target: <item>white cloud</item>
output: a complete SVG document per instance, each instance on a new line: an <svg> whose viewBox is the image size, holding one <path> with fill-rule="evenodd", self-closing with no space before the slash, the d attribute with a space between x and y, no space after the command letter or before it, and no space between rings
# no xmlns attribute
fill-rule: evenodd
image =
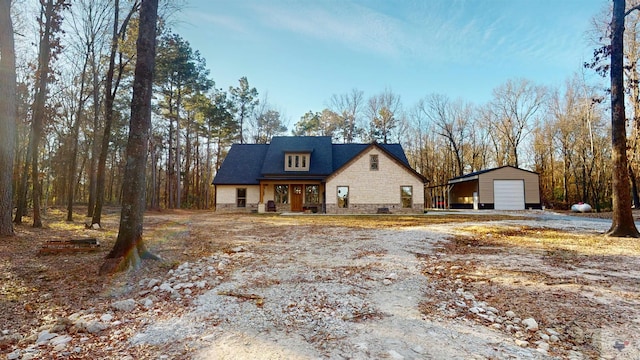
<svg viewBox="0 0 640 360"><path fill-rule="evenodd" d="M253 9L260 14L260 18L270 27L289 31L296 34L309 36L323 41L339 43L351 49L369 51L382 55L395 57L399 55L404 42L400 23L396 19L362 6L346 2L307 2L303 4L295 3L261 3L255 4Z"/></svg>
<svg viewBox="0 0 640 360"><path fill-rule="evenodd" d="M249 34L249 29L243 20L235 16L214 14L209 12L196 12L194 11L189 13L188 17L191 23L197 23L205 27L211 28L209 26L236 33Z"/></svg>
<svg viewBox="0 0 640 360"><path fill-rule="evenodd" d="M258 38L270 31L278 31L304 37L331 45L339 45L354 51L369 52L375 56L397 59L417 59L421 62L471 65L490 62L499 63L507 61L538 62L565 62L584 46L582 39L575 39L575 31L559 31L560 20L549 21L536 14L529 14L524 6L507 2L495 2L490 5L464 1L400 2L391 15L388 2L385 9L377 2L335 1L256 1L243 3L243 9L231 15L197 14L202 20L233 32L243 33ZM535 8L544 14L543 6L549 7L548 2ZM526 5L536 7L535 3Z"/></svg>

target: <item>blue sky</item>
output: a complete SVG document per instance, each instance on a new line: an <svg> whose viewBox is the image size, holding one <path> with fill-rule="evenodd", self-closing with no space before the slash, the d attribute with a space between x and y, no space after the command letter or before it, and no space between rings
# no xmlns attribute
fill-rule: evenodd
<svg viewBox="0 0 640 360"><path fill-rule="evenodd" d="M480 104L490 101L493 89L510 79L526 78L542 85L559 87L574 73L582 71L582 64L590 58L593 48L587 36L592 19L610 4L608 0L333 0L188 0L188 5L180 14L174 30L203 54L218 89L237 85L239 77L246 76L250 85L256 87L261 96L268 93L268 102L282 113L290 130L306 111L320 111L328 106L331 95L347 93L354 89L362 90L366 99L388 89L400 96L406 110L428 94L438 93Z"/></svg>

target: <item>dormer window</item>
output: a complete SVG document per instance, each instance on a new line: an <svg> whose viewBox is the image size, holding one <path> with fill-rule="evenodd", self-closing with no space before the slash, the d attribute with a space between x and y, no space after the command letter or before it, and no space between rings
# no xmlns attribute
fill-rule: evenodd
<svg viewBox="0 0 640 360"><path fill-rule="evenodd" d="M309 171L310 155L309 153L285 153L285 171Z"/></svg>

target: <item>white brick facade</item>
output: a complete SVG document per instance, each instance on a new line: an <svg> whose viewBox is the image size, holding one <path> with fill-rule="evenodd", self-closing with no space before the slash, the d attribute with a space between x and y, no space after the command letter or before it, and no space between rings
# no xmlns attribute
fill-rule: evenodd
<svg viewBox="0 0 640 360"><path fill-rule="evenodd" d="M258 185L218 185L216 188L216 211L251 212L249 211L257 210L260 196ZM243 208L237 208L237 188L247 188L246 197L246 206Z"/></svg>
<svg viewBox="0 0 640 360"><path fill-rule="evenodd" d="M378 208L388 208L391 213L422 213L424 208L424 187L420 178L376 147L373 147L363 153L327 179L326 186L326 213L376 213ZM337 208L337 186L349 186L349 204L347 209ZM411 208L403 208L401 201L401 186L411 186L413 192ZM378 155L378 170L370 170L370 155Z"/></svg>

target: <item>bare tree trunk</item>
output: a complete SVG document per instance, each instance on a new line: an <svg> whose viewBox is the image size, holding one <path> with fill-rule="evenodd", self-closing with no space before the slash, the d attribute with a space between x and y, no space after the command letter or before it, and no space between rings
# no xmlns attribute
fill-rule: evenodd
<svg viewBox="0 0 640 360"><path fill-rule="evenodd" d="M99 126L99 114L100 110L99 91L100 87L99 84L98 71L96 61L97 63L95 52L93 52L92 65L93 87L93 101L94 105L93 124L93 139L91 149L91 153L89 171L89 196L87 217L92 217L95 209L97 193L97 160L100 149L98 140Z"/></svg>
<svg viewBox="0 0 640 360"><path fill-rule="evenodd" d="M45 111L47 92L47 85L49 74L49 64L51 53L51 42L50 44L51 31L54 8L53 0L48 0L45 6L44 13L45 22L43 26L43 32L40 41L39 47L37 81L36 92L33 107L33 118L32 125L33 133L31 165L33 188L33 227L37 228L42 227L42 223L40 210L40 202L42 194L42 188L39 173L39 153L38 149L40 140L43 134Z"/></svg>
<svg viewBox="0 0 640 360"><path fill-rule="evenodd" d="M96 203L92 218L92 224L101 224L101 219L102 209L104 201L106 182L106 161L109 154L109 145L113 120L113 109L116 91L119 85L119 75L114 85L115 67L115 59L118 48L119 37L124 33L133 14L137 11L138 5L138 0L134 2L127 16L118 31L119 5L119 0L114 0L114 20L109 62L109 66L105 83L105 107L104 111L105 117L105 123L102 141L102 146L98 162L97 170L96 193Z"/></svg>
<svg viewBox="0 0 640 360"><path fill-rule="evenodd" d="M68 183L67 204L67 216L66 221L73 222L73 206L75 191L75 176L77 167L78 140L80 124L82 119L85 101L84 94L86 79L86 71L88 66L89 60L90 49L87 49L85 56L81 77L81 81L79 93L79 99L78 108L75 121L73 125L71 139L72 143L72 150L67 179Z"/></svg>
<svg viewBox="0 0 640 360"><path fill-rule="evenodd" d="M206 179L204 184L205 188L205 200L204 207L209 210L210 206L210 190L212 179L211 149L211 128L210 121L208 121L207 141L206 148L206 165L205 163L206 171Z"/></svg>
<svg viewBox="0 0 640 360"><path fill-rule="evenodd" d="M115 69L115 59L118 46L118 29L119 7L119 0L115 0L114 9L114 19L112 36L110 48L109 66L107 71L107 75L105 81L105 107L104 111L105 117L105 121L102 140L102 146L98 161L97 172L96 190L95 209L94 209L91 223L100 225L106 183L106 160L108 155L111 129L113 120L113 106L115 95L113 88L113 81Z"/></svg>
<svg viewBox="0 0 640 360"><path fill-rule="evenodd" d="M174 198L175 196L174 187L175 181L174 183L175 169L174 163L173 144L173 121L171 115L171 109L169 109L170 118L169 121L169 131L167 165L166 193L165 197L167 202L167 207L171 209L175 208L175 202Z"/></svg>
<svg viewBox="0 0 640 360"><path fill-rule="evenodd" d="M180 111L182 95L181 94L182 90L180 87L178 90L178 97L176 103L176 136L175 140L176 146L176 165L175 163L176 171L176 208L181 209L181 199L182 195L181 186L182 173L181 168L181 156L180 133Z"/></svg>
<svg viewBox="0 0 640 360"><path fill-rule="evenodd" d="M14 231L12 221L13 172L16 123L16 74L13 29L10 13L11 0L0 0L0 236L14 236Z"/></svg>
<svg viewBox="0 0 640 360"><path fill-rule="evenodd" d="M157 179L157 156L155 142L155 138L151 134L150 147L150 157L151 155L150 164L150 175L151 177L149 187L149 191L150 199L149 204L151 209L158 209L159 207L158 203L158 199L156 195Z"/></svg>
<svg viewBox="0 0 640 360"><path fill-rule="evenodd" d="M129 136L126 152L127 159L124 178L128 180L123 186L123 199L119 231L117 241L100 270L101 274L138 267L140 258L158 258L147 251L142 238L143 220L146 197L146 164L149 140L149 133L151 122L151 103L153 76L155 62L156 28L158 0L143 0L140 12L139 34L137 41L137 58L134 77Z"/></svg>
<svg viewBox="0 0 640 360"><path fill-rule="evenodd" d="M22 224L22 217L26 215L27 205L28 180L29 176L29 159L31 158L33 138L33 133L31 128L28 137L28 144L27 149L24 160L24 165L22 169L22 172L18 186L17 193L18 198L17 199L16 211L15 216L13 222L16 224Z"/></svg>
<svg viewBox="0 0 640 360"><path fill-rule="evenodd" d="M626 149L627 144L625 122L624 87L624 73L623 67L625 0L613 0L613 12L611 26L612 33L611 46L611 75L612 133L612 150L613 172L612 185L613 215L611 228L607 232L607 236L622 237L640 237L639 233L635 225L632 213L630 188Z"/></svg>
<svg viewBox="0 0 640 360"><path fill-rule="evenodd" d="M190 115L187 115L186 122L185 127L185 151L184 162L185 160L184 169L184 189L181 193L184 200L180 202L186 202L188 207L190 205L188 202L190 190L190 175L191 155L191 151L192 143L191 145L190 122Z"/></svg>

